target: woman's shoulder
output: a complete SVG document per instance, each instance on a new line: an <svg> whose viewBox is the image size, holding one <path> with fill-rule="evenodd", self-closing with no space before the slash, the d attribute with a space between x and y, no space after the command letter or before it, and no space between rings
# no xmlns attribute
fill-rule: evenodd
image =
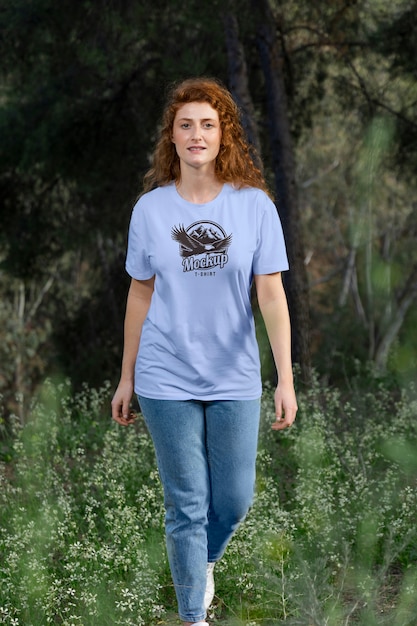
<svg viewBox="0 0 417 626"><path fill-rule="evenodd" d="M262 189L257 187L244 185L240 186L236 184L228 184L230 192L234 194L236 198L245 198L251 201L261 205L268 205L273 204L270 196Z"/></svg>
<svg viewBox="0 0 417 626"><path fill-rule="evenodd" d="M174 183L166 185L157 187L149 191L142 193L137 199L134 205L133 210L144 210L148 207L154 208L156 202L160 203L161 199L169 197L173 193Z"/></svg>
<svg viewBox="0 0 417 626"><path fill-rule="evenodd" d="M138 198L137 202L142 204L152 202L156 199L160 199L162 196L166 196L172 194L174 187L174 182L165 185L156 187L149 191L143 192Z"/></svg>

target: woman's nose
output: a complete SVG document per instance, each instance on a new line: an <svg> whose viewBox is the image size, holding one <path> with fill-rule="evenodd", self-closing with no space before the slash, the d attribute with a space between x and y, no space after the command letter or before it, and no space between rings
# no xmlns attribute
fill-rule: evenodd
<svg viewBox="0 0 417 626"><path fill-rule="evenodd" d="M197 126L193 128L192 136L193 140L197 140L201 139L201 129Z"/></svg>

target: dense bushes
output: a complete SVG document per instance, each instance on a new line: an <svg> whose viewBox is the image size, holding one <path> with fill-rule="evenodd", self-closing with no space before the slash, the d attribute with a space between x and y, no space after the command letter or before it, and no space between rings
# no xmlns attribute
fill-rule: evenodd
<svg viewBox="0 0 417 626"><path fill-rule="evenodd" d="M272 393L265 388L260 442L257 497L245 524L238 531L216 571L217 594L211 618L228 625L288 624L305 626L368 625L414 626L417 621L417 531L415 527L417 462L417 403L411 390L396 398L374 383L375 390L342 399L338 390L322 389L318 383L299 396L300 410L296 425L279 435L269 429L273 416ZM162 497L151 443L140 419L133 428L121 429L107 417L109 388L87 389L72 398L68 384L47 384L33 407L29 424L17 427L12 463L3 464L1 476L1 514L0 547L2 555L0 591L0 624L30 626L53 624L145 626L174 623L175 602L164 550Z"/></svg>

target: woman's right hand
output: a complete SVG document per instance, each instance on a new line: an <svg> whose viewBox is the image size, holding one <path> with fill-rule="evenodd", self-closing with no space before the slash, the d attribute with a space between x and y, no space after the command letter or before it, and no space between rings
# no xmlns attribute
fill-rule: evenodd
<svg viewBox="0 0 417 626"><path fill-rule="evenodd" d="M134 422L135 416L130 410L130 404L133 393L133 382L129 381L120 381L115 393L111 402L112 412L112 418L118 423L124 426L126 426Z"/></svg>

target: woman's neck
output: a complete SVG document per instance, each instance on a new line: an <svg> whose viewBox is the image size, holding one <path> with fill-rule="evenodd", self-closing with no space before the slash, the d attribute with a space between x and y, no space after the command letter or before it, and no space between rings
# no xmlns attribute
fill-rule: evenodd
<svg viewBox="0 0 417 626"><path fill-rule="evenodd" d="M223 187L223 183L213 176L214 177L209 177L190 179L185 179L182 177L176 184L177 191L182 198L191 203L198 204L204 204L213 200L219 195Z"/></svg>

